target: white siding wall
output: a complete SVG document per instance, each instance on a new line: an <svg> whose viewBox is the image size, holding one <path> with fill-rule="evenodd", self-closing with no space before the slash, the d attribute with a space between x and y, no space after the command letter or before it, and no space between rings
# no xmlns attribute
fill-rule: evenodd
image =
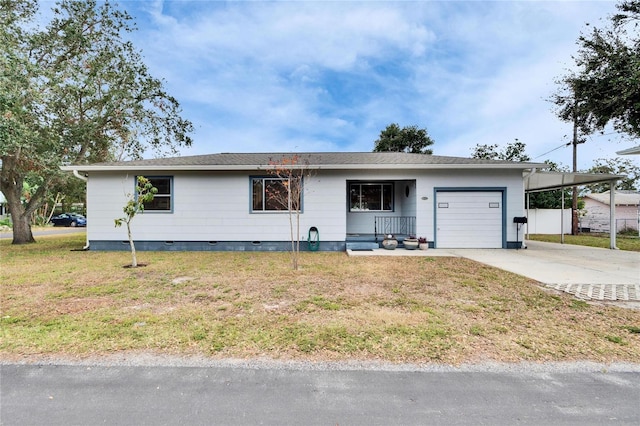
<svg viewBox="0 0 640 426"><path fill-rule="evenodd" d="M433 240L434 187L467 188L507 187L507 241L516 241L516 228L512 222L513 216L524 216L524 197L521 171L513 170L483 172L457 170L453 171L320 171L305 181L304 211L301 215L300 234L305 240L310 226L318 226L321 241L344 241L347 232L373 233L373 214L348 213L347 180L397 180L395 195L397 215L417 216L417 235ZM250 213L250 176L261 174L253 172L220 173L216 172L167 173L162 171L146 175L173 176L173 213L147 212L135 218L132 227L135 240L178 241L289 241L289 215L280 213ZM122 208L126 202L126 193L134 191L134 174L91 173L88 183L88 240L126 240L126 228L114 228L114 219L123 216ZM404 188L410 185L410 197L406 200Z"/></svg>
<svg viewBox="0 0 640 426"><path fill-rule="evenodd" d="M250 176L255 174L239 173L173 173L173 213L148 211L135 217L132 226L134 237L139 240L218 241L289 241L289 215L285 213L250 213ZM300 233L306 239L309 226L319 227L322 241L344 240L346 229L344 210L345 206L344 180L326 173L321 180L316 176L305 181L304 210L300 217ZM126 240L126 229L114 227L114 219L123 215L122 208L126 202L125 192L134 192L134 175L94 174L88 178L88 236L90 240ZM169 173L154 173L153 175L169 175Z"/></svg>

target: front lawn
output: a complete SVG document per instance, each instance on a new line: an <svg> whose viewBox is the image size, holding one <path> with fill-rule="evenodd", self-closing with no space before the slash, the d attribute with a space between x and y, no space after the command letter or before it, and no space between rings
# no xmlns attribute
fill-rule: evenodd
<svg viewBox="0 0 640 426"><path fill-rule="evenodd" d="M460 364L493 360L507 362L561 360L623 361L640 362L640 311L587 304L564 294L555 294L542 290L534 281L465 259L418 257L349 257L342 253L302 253L300 271L291 271L288 253L192 252L139 252L139 261L148 265L137 269L122 268L130 262L130 252L71 251L84 246L84 235L41 237L36 245L12 246L8 240L0 241L0 303L1 311L0 358L7 360L45 356L86 357L124 351L240 358L262 357L287 360L370 360L396 362Z"/></svg>

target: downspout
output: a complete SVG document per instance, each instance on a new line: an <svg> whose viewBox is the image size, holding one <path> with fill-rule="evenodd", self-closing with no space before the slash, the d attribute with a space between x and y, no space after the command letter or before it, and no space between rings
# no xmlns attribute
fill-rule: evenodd
<svg viewBox="0 0 640 426"><path fill-rule="evenodd" d="M85 176L80 175L78 171L75 168L73 171L73 175L79 179L80 179L86 182L88 181L88 178Z"/></svg>
<svg viewBox="0 0 640 426"><path fill-rule="evenodd" d="M610 183L610 249L617 250L616 241L617 228L616 224L615 209L615 189L617 180L611 180Z"/></svg>
<svg viewBox="0 0 640 426"><path fill-rule="evenodd" d="M73 175L77 178L84 181L84 182L88 182L88 178L86 176L80 175L77 169L74 169L73 171ZM83 250L89 250L89 245L90 247L89 241L88 232L86 232L86 243L84 247L83 246Z"/></svg>

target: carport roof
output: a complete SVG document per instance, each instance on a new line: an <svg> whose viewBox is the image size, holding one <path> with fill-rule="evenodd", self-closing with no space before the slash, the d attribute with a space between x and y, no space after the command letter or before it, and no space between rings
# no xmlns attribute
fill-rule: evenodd
<svg viewBox="0 0 640 426"><path fill-rule="evenodd" d="M636 146L631 148L615 152L617 153L615 154L622 155L640 155L640 146Z"/></svg>
<svg viewBox="0 0 640 426"><path fill-rule="evenodd" d="M595 173L580 173L558 172L538 172L532 174L525 178L525 192L539 192L560 189L567 187L577 186L596 183L605 182L622 179L625 176L611 174Z"/></svg>

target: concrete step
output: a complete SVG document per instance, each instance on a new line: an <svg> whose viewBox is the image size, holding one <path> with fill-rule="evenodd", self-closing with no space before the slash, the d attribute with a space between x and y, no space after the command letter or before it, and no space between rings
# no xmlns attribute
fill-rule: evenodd
<svg viewBox="0 0 640 426"><path fill-rule="evenodd" d="M355 251L360 250L372 250L380 248L379 243L371 242L347 242L346 245L346 249Z"/></svg>

